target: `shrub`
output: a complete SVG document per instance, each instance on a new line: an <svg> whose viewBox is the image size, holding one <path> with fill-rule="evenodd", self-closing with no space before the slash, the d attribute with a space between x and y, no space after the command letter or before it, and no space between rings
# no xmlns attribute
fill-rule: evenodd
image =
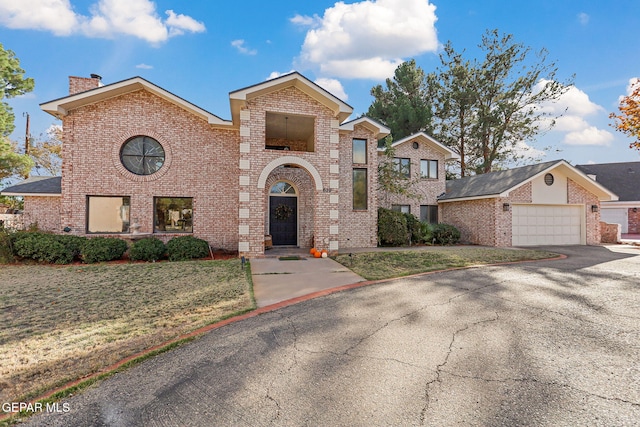
<svg viewBox="0 0 640 427"><path fill-rule="evenodd" d="M405 215L399 212L383 208L378 208L378 243L383 246L398 246L407 244L408 240L407 221Z"/></svg>
<svg viewBox="0 0 640 427"><path fill-rule="evenodd" d="M421 230L421 225L420 221L416 217L416 216L410 213L404 213L407 225L407 232L410 240L408 244L415 244L423 242Z"/></svg>
<svg viewBox="0 0 640 427"><path fill-rule="evenodd" d="M427 222L421 222L420 225L420 230L421 240L423 243L427 243L429 244L433 243L433 238L434 240L433 233L433 225Z"/></svg>
<svg viewBox="0 0 640 427"><path fill-rule="evenodd" d="M163 258L166 252L166 245L159 239L154 237L150 237L135 241L129 250L129 258L132 260L155 261Z"/></svg>
<svg viewBox="0 0 640 427"><path fill-rule="evenodd" d="M87 263L104 262L122 258L127 249L127 243L123 240L117 238L99 237L87 239L82 249L82 258Z"/></svg>
<svg viewBox="0 0 640 427"><path fill-rule="evenodd" d="M73 251L62 243L57 235L38 232L23 232L21 233L15 233L13 248L14 255L23 258L32 259L38 261L59 264L67 264L72 262L74 257Z"/></svg>
<svg viewBox="0 0 640 427"><path fill-rule="evenodd" d="M65 234L67 235L56 235L57 240L61 243L71 252L74 259L79 258L82 252L83 245L85 244L88 239L85 237L73 235Z"/></svg>
<svg viewBox="0 0 640 427"><path fill-rule="evenodd" d="M203 258L209 255L209 245L207 241L190 236L181 236L169 240L166 246L169 260L174 261L186 260L198 258Z"/></svg>
<svg viewBox="0 0 640 427"><path fill-rule="evenodd" d="M7 230L0 229L0 264L10 263L14 261L15 259L13 254L12 243L11 239L10 234Z"/></svg>
<svg viewBox="0 0 640 427"><path fill-rule="evenodd" d="M449 245L454 244L458 242L460 238L460 231L455 227L451 225L447 224L437 224L433 226L433 237L436 244Z"/></svg>

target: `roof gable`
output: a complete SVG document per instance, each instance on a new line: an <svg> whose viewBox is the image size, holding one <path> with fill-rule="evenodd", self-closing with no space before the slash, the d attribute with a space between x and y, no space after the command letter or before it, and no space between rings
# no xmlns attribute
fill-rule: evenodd
<svg viewBox="0 0 640 427"><path fill-rule="evenodd" d="M597 164L585 165L577 165L576 167L584 173L588 175L595 175L595 181L601 184L619 196L619 201L640 201L640 166L640 162L622 162L620 163Z"/></svg>
<svg viewBox="0 0 640 427"><path fill-rule="evenodd" d="M445 155L445 160L459 160L460 156L449 148L439 142L434 138L424 132L420 132L415 134L411 135L394 142L391 145L392 148L405 143L417 141L426 144L435 149L444 153ZM378 151L382 152L385 151L385 147L379 147Z"/></svg>
<svg viewBox="0 0 640 427"><path fill-rule="evenodd" d="M292 72L273 79L231 92L229 94L231 106L232 120L235 123L239 123L239 117L240 111L246 104L246 102L258 97L293 86L333 111L336 118L341 122L348 118L353 113L353 108L349 105L318 85L308 79L297 72Z"/></svg>
<svg viewBox="0 0 640 427"><path fill-rule="evenodd" d="M468 177L460 179L447 181L446 193L437 200L442 202L500 197L506 197L513 191L538 177L555 169L560 168L565 175L569 178L597 196L599 200L604 201L617 200L617 196L602 185L592 180L579 170L563 160L548 162Z"/></svg>
<svg viewBox="0 0 640 427"><path fill-rule="evenodd" d="M386 137L390 134L390 129L374 120L368 117L364 116L342 124L339 129L342 131L353 131L356 126L362 126L374 133L374 138L378 139Z"/></svg>
<svg viewBox="0 0 640 427"><path fill-rule="evenodd" d="M158 96L168 101L205 120L211 125L223 127L233 127L233 123L225 120L207 111L140 77L133 78L110 84L40 104L42 110L60 119L72 110L118 96L133 92L140 90L145 90Z"/></svg>

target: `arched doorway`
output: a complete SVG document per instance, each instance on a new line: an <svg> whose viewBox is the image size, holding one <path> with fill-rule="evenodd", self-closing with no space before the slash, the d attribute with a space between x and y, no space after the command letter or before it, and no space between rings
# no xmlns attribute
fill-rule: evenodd
<svg viewBox="0 0 640 427"><path fill-rule="evenodd" d="M295 187L287 181L279 181L272 185L269 191L269 232L274 246L294 246L298 244L298 193Z"/></svg>

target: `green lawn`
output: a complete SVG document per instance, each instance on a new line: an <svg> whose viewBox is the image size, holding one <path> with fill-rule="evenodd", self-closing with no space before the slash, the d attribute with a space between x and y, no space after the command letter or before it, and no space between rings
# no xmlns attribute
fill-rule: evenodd
<svg viewBox="0 0 640 427"><path fill-rule="evenodd" d="M431 247L423 250L400 251L392 250L381 252L353 253L351 257L347 254L339 255L334 259L368 280L378 280L458 267L549 258L558 255L552 252L533 250L528 250L475 247Z"/></svg>

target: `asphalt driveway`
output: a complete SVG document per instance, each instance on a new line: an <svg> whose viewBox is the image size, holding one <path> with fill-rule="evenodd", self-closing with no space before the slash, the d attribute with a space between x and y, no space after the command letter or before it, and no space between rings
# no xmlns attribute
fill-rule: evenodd
<svg viewBox="0 0 640 427"><path fill-rule="evenodd" d="M66 401L70 412L37 415L25 425L54 426L406 426L412 425L543 426L640 425L640 249L618 246L612 247L565 247L553 249L569 256L564 260L485 267L439 273L359 288L300 303L214 330L195 342L159 356L107 380Z"/></svg>

